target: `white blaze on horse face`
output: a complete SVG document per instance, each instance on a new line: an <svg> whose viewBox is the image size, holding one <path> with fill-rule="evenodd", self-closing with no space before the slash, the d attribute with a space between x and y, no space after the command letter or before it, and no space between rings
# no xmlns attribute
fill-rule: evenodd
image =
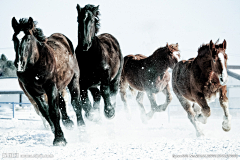
<svg viewBox="0 0 240 160"><path fill-rule="evenodd" d="M21 54L22 51L24 54L25 50L25 47L26 43L24 40L22 44L20 42L19 46L20 44L18 51L18 60L17 65L18 63L17 70L19 72L23 72L24 71L23 68L24 70L24 66L23 63L24 65L23 61L20 60L22 59L23 60L24 59L20 57L22 56L22 52Z"/></svg>
<svg viewBox="0 0 240 160"><path fill-rule="evenodd" d="M176 58L178 62L180 60L179 53L176 51L174 51L173 54Z"/></svg>
<svg viewBox="0 0 240 160"><path fill-rule="evenodd" d="M88 13L85 13L85 17L84 20L85 22L88 16Z"/></svg>
<svg viewBox="0 0 240 160"><path fill-rule="evenodd" d="M20 31L18 35L17 36L18 39L21 45L21 43L22 39L25 35L23 31Z"/></svg>
<svg viewBox="0 0 240 160"><path fill-rule="evenodd" d="M228 81L228 77L227 70L225 64L225 59L223 53L219 53L218 56L222 65L223 68L221 69L223 69L221 75L219 76L219 80L221 85L226 85L227 81Z"/></svg>

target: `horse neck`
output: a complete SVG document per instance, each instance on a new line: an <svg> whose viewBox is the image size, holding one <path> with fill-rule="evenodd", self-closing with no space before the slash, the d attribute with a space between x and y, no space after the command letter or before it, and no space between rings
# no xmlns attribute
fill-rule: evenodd
<svg viewBox="0 0 240 160"><path fill-rule="evenodd" d="M87 50L89 51L83 51L82 44L83 43L78 44L78 49L77 53L78 52L81 54L76 54L78 59L86 60L86 58L90 58L92 59L94 56L96 60L96 58L97 58L99 54L97 53L101 53L99 51L99 44L100 46L99 42L100 43L98 38L97 36L93 36L95 37L93 38L91 47ZM85 58L83 58L84 56Z"/></svg>
<svg viewBox="0 0 240 160"><path fill-rule="evenodd" d="M200 79L203 81L208 81L209 79L210 74L212 70L211 68L207 68L206 70L206 68L202 69L201 68L199 65L199 64L201 60L198 55L194 60L192 66L192 70L195 78Z"/></svg>
<svg viewBox="0 0 240 160"><path fill-rule="evenodd" d="M37 43L33 45L32 48L33 48L31 54L32 55L28 58L30 59L28 63L30 63L28 64L34 66L38 61L40 57L39 51L40 51L42 46L41 46L39 42L35 42Z"/></svg>
<svg viewBox="0 0 240 160"><path fill-rule="evenodd" d="M155 71L159 73L165 72L169 67L170 66L169 61L169 60L165 54L161 54L153 53L153 54L145 59L146 63L149 67L154 68Z"/></svg>

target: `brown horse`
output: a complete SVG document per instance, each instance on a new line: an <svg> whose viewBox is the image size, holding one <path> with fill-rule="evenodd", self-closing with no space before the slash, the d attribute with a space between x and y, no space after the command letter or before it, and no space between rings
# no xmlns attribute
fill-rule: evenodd
<svg viewBox="0 0 240 160"><path fill-rule="evenodd" d="M169 103L171 102L172 98L170 91L169 80L170 82L170 76L168 71L168 67L173 68L180 58L180 54L178 54L179 49L178 48L178 44L174 44L168 45L168 44L164 47L158 48L152 55L148 57L141 55L129 55L124 57L124 64L120 84L120 92L122 100L124 103L125 109L129 112L126 95L126 90L129 85L132 90L137 90L138 92L136 99L140 107L142 121L151 118L156 111L159 112L165 111ZM146 92L151 104L151 110L146 117L146 113L144 108L143 103L144 92ZM156 102L155 94L162 91L166 96L166 100L164 104L158 106Z"/></svg>
<svg viewBox="0 0 240 160"><path fill-rule="evenodd" d="M22 84L27 92L33 99L36 103L41 113L50 125L55 137L52 145L66 145L66 141L63 134L59 121L60 119L59 108L65 107L65 103L62 103L62 97L60 93L68 86L71 96L72 104L76 112L78 123L78 125L84 124L81 112L80 103L80 94L79 77L80 73L76 57L72 43L67 37L60 33L56 33L47 38L43 35L42 30L36 27L36 24L31 17L28 19L19 19L19 24L13 16L12 22L12 26L15 32L13 36L14 47L16 54L16 58L14 63L17 69L17 75ZM46 102L44 98L44 94L47 94L48 104Z"/></svg>
<svg viewBox="0 0 240 160"><path fill-rule="evenodd" d="M172 84L174 92L178 98L181 104L188 114L188 117L195 128L198 136L204 135L200 129L196 121L199 121L205 124L207 120L211 113L208 104L209 101L215 100L216 96L220 94L219 98L220 104L223 109L225 114L224 119L222 126L224 131L229 131L231 128L230 120L231 122L231 115L229 114L227 92L227 88L226 84L228 79L227 68L227 54L225 53L226 47L226 41L224 40L222 44L214 44L211 40L209 44L203 45L198 49L198 57L187 60L182 61L177 64L173 70L172 77ZM201 111L199 108L200 105Z"/></svg>

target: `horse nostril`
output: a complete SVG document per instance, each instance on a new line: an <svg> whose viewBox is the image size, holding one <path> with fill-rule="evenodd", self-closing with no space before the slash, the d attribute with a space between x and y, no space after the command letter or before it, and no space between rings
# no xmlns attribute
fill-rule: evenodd
<svg viewBox="0 0 240 160"><path fill-rule="evenodd" d="M221 76L220 80L223 82L223 78Z"/></svg>

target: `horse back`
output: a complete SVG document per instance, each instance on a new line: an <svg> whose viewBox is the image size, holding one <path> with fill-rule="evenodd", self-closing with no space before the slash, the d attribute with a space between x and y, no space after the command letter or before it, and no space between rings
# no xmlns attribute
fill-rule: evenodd
<svg viewBox="0 0 240 160"><path fill-rule="evenodd" d="M70 82L72 77L74 73L79 73L79 69L75 54L74 53L72 42L65 36L63 34L57 33L55 33L48 37L46 44L52 48L52 54L54 58L56 63L55 69L56 75L55 73L57 83L57 87L61 90ZM61 81L64 79L66 81Z"/></svg>

